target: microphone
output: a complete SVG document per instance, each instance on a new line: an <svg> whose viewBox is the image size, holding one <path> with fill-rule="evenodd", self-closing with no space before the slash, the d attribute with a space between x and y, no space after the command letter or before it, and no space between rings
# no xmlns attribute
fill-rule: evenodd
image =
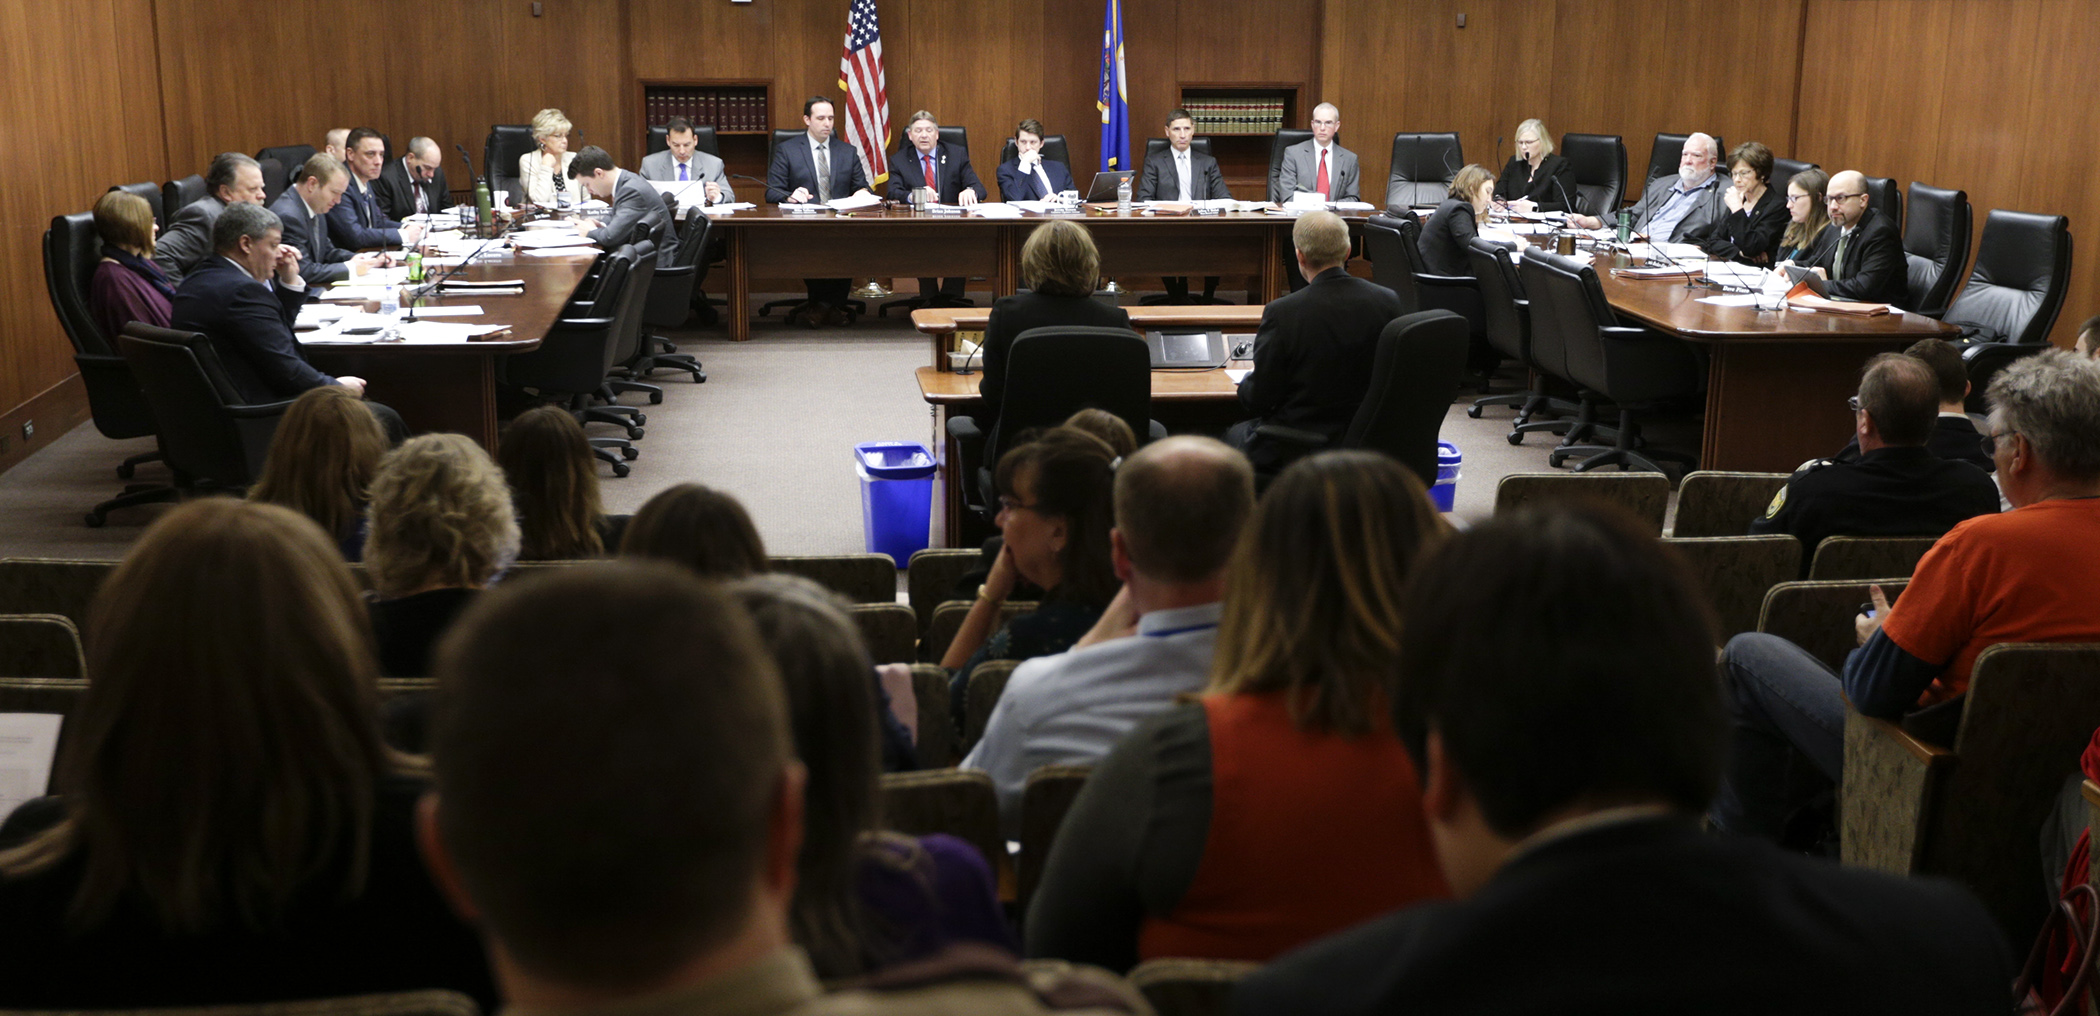
<svg viewBox="0 0 2100 1016"><path fill-rule="evenodd" d="M410 296L410 301L435 294L443 283L464 269L493 244L505 238L510 229L515 225L515 220L510 220L495 235L488 238L467 256L435 278L429 279L418 287L417 291ZM411 302L405 320L412 323L416 320L415 308Z"/></svg>
<svg viewBox="0 0 2100 1016"><path fill-rule="evenodd" d="M461 156L465 164L469 171L469 178L478 180L482 179L474 173L473 165L467 150L462 143L455 142L455 147Z"/></svg>
<svg viewBox="0 0 2100 1016"><path fill-rule="evenodd" d="M1497 147L1495 151L1495 161L1502 161L1500 158L1500 150L1504 142L1504 137L1498 135L1497 140Z"/></svg>
<svg viewBox="0 0 2100 1016"><path fill-rule="evenodd" d="M1576 204L1571 200L1558 174L1554 174L1551 178L1559 190L1563 200L1566 215L1579 214Z"/></svg>
<svg viewBox="0 0 2100 1016"><path fill-rule="evenodd" d="M966 358L962 367L954 372L959 376L967 376L974 373L971 365L983 350L983 344L981 340Z"/></svg>

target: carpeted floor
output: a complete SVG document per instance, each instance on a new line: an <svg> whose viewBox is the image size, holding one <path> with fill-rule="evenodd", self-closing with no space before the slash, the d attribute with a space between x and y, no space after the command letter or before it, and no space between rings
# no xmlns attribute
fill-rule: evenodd
<svg viewBox="0 0 2100 1016"><path fill-rule="evenodd" d="M647 406L646 434L629 478L615 479L601 466L607 510L630 513L655 493L678 482L700 482L729 491L745 502L773 554L855 553L863 548L859 496L851 452L853 444L872 441L932 441L930 412L918 393L911 372L927 361L928 345L903 317L885 319L867 317L851 328L789 329L777 316L754 324L752 342L729 343L720 328L673 332L686 351L698 354L711 379L699 386L668 372L657 375L666 395L661 405ZM101 530L82 525L86 509L123 488L112 470L124 457L152 449L151 440L109 441L89 423L62 437L0 477L0 557L118 558L162 508L152 506L115 512ZM1505 439L1512 411L1497 406L1473 421L1463 411L1475 393L1466 392L1448 414L1442 435L1466 455L1453 516L1461 525L1490 514L1496 480L1511 472L1544 471L1551 435L1533 435L1525 446L1511 447ZM164 480L165 469L153 464L140 469L138 480ZM592 433L614 433L610 427L593 425Z"/></svg>

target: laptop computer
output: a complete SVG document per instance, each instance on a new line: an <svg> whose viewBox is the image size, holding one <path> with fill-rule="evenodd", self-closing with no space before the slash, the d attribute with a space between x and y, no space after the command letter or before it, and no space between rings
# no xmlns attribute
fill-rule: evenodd
<svg viewBox="0 0 2100 1016"><path fill-rule="evenodd" d="M1120 181L1132 178L1135 174L1130 171L1107 171L1097 173L1084 200L1088 203L1114 203L1117 199L1117 193Z"/></svg>

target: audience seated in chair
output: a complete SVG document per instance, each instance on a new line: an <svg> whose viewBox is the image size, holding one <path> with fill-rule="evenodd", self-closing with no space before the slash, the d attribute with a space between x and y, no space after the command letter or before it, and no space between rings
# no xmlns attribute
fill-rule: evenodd
<svg viewBox="0 0 2100 1016"><path fill-rule="evenodd" d="M1010 450L998 462L996 486L1002 491L998 518L1004 542L998 557L940 664L952 672L951 705L961 730L968 675L979 664L992 659L1024 660L1070 649L1095 623L1117 590L1109 552L1112 506L1113 455L1109 446L1084 432L1058 427ZM1024 579L1046 591L1038 609L1000 625L1000 612L1018 582Z"/></svg>
<svg viewBox="0 0 2100 1016"><path fill-rule="evenodd" d="M628 523L618 551L622 557L660 559L682 565L703 578L726 581L768 572L767 551L746 510L733 496L698 484L684 483L663 490L646 502Z"/></svg>
<svg viewBox="0 0 2100 1016"><path fill-rule="evenodd" d="M1256 509L1230 566L1209 685L1199 700L1145 720L1105 758L1068 812L1027 915L1026 952L1125 970L1146 959L1170 956L1261 961L1401 905L1449 894L1433 855L1414 766L1387 724L1385 684L1397 660L1403 616L1395 607L1412 563L1449 532L1411 471L1372 452L1337 450L1302 459L1278 477Z"/></svg>
<svg viewBox="0 0 2100 1016"><path fill-rule="evenodd" d="M356 583L327 533L291 509L208 497L175 507L150 527L97 594L88 646L93 681L68 729L54 784L59 796L25 803L0 832L0 1004L10 1009L83 1009L221 1005L435 988L462 990L489 1007L497 1002L475 934L448 910L417 859L412 818L425 783L379 740L373 658Z"/></svg>
<svg viewBox="0 0 2100 1016"><path fill-rule="evenodd" d="M367 536L366 513L369 487L389 446L382 426L363 401L341 386L324 386L304 392L285 413L274 436L258 480L248 493L248 500L285 506L312 519L335 539L345 561L361 561Z"/></svg>
<svg viewBox="0 0 2100 1016"><path fill-rule="evenodd" d="M1171 708L1177 695L1198 691L1207 683L1215 647L1227 564L1255 501L1253 474L1243 455L1209 437L1181 436L1158 441L1125 459L1115 474L1112 562L1123 587L1093 627L1069 652L1028 660L1016 668L991 715L984 735L961 765L989 772L999 795L1002 822L1009 838L1018 838L1022 796L1030 773L1045 765L1089 765L1099 761L1144 718Z"/></svg>
<svg viewBox="0 0 2100 1016"><path fill-rule="evenodd" d="M93 210L95 230L102 242L101 255L89 284L88 309L105 341L112 345L125 326L136 321L159 327L168 327L175 289L161 268L152 261L158 231L148 202L134 194L113 189L97 200Z"/></svg>
<svg viewBox="0 0 2100 1016"><path fill-rule="evenodd" d="M430 677L435 647L457 617L518 555L520 535L503 475L478 444L459 434L429 434L413 438L384 457L370 487L369 530L364 555L376 597L369 607L381 674L390 677Z"/></svg>
<svg viewBox="0 0 2100 1016"><path fill-rule="evenodd" d="M1141 1009L1134 991L1107 974L1079 970L1022 972L996 949L960 943L897 978L828 1000L808 957L794 942L793 900L804 828L806 768L797 760L780 680L747 616L720 590L669 564L624 561L580 566L494 592L466 617L445 647L439 672L445 695L436 730L436 791L421 810L419 831L435 880L478 922L502 962L495 973L507 1004L523 1010L556 1009L581 1016L630 1010L639 1003L664 1012L772 1014L967 1012L1044 1012L1042 997L1077 997L1095 1013ZM605 652L606 632L621 631L623 652Z"/></svg>
<svg viewBox="0 0 2100 1016"><path fill-rule="evenodd" d="M1906 589L1892 607L1875 588L1873 610L1854 621L1860 648L1849 655L1840 675L1786 639L1751 632L1731 639L1721 660L1733 698L1734 740L1726 778L1711 813L1715 826L1723 831L1775 839L1801 798L1786 774L1797 751L1833 784L1842 776L1845 704L1866 716L1894 721L1918 710L1958 711L1976 656L1999 642L2100 642L2100 617L2091 608L2100 591L2100 418L2100 362L2053 350L2016 361L1991 382L1988 446L1996 459L1999 486L2014 510L1971 519L1954 527L1920 560Z"/></svg>
<svg viewBox="0 0 2100 1016"><path fill-rule="evenodd" d="M1961 888L1948 882L1898 879L1789 855L1764 844L1710 835L1696 825L1723 764L1724 714L1713 677L1713 623L1690 570L1615 508L1566 504L1528 507L1458 534L1416 568L1398 611L1408 622L1397 665L1381 668L1394 727L1423 774L1422 798L1439 860L1458 899L1408 907L1290 954L1239 982L1233 1007L1242 1014L1428 1012L1506 1016L1573 1012L1858 1013L1972 1013L2005 1010L2012 959L1987 912Z"/></svg>
<svg viewBox="0 0 2100 1016"><path fill-rule="evenodd" d="M1939 403L1935 425L1924 446L1940 459L1966 461L1987 472L1996 469L1991 457L1982 450L1982 434L1964 408L1971 387L1960 350L1942 338L1921 339L1905 350L1905 354L1920 359L1932 370L1939 387ZM1856 435L1833 459L1839 462L1856 461L1860 456Z"/></svg>
<svg viewBox="0 0 2100 1016"><path fill-rule="evenodd" d="M792 932L821 979L834 980L921 960L956 941L978 941L1012 953L1018 948L998 900L993 871L976 847L948 834L914 838L881 830L878 787L878 714L894 726L857 627L845 614L839 597L803 577L775 574L742 579L727 589L750 616L783 681L795 754L808 770L803 790L804 832L790 917Z"/></svg>
<svg viewBox="0 0 2100 1016"><path fill-rule="evenodd" d="M1789 534L1802 541L1803 577L1818 545L1829 536L1939 536L1966 519L1997 512L1999 493L1989 474L1967 462L1940 458L1929 449L1942 394L1940 380L1923 360L1900 353L1884 353L1869 361L1854 400L1857 459L1849 462L1817 462L1793 476L1774 497L1762 517L1749 523L1751 535Z"/></svg>
<svg viewBox="0 0 2100 1016"><path fill-rule="evenodd" d="M504 430L498 448L498 459L510 488L520 531L520 561L565 560L605 557L618 548L630 516L605 514L594 457L586 435L572 414L560 406L542 405L519 414Z"/></svg>
<svg viewBox="0 0 2100 1016"><path fill-rule="evenodd" d="M1137 449L1136 437L1130 425L1112 413L1098 408L1088 408L1077 411L1060 423L1062 427L1078 430L1096 437L1108 445L1117 459L1127 458ZM993 535L981 544L977 565L964 572L952 587L949 599L973 600L977 590L987 580L1004 544L1003 536ZM1021 601L1039 601L1043 591L1025 579L1018 580L1010 599Z"/></svg>

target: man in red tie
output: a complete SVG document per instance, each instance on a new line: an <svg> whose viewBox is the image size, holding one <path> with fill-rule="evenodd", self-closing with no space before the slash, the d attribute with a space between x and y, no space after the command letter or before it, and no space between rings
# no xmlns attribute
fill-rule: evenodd
<svg viewBox="0 0 2100 1016"><path fill-rule="evenodd" d="M1270 200L1280 203L1288 202L1294 194L1304 192L1320 193L1326 202L1359 201L1357 156L1335 142L1340 123L1338 108L1332 104L1323 102L1315 107L1310 124L1313 138L1285 149L1279 168L1276 190L1270 194Z"/></svg>
<svg viewBox="0 0 2100 1016"><path fill-rule="evenodd" d="M965 146L940 142L938 121L931 112L922 109L913 113L906 130L907 143L889 156L888 200L909 203L912 191L921 187L934 187L939 203L972 207L988 195L972 166ZM966 278L919 278L921 300L925 306L968 306L972 303L963 297Z"/></svg>

